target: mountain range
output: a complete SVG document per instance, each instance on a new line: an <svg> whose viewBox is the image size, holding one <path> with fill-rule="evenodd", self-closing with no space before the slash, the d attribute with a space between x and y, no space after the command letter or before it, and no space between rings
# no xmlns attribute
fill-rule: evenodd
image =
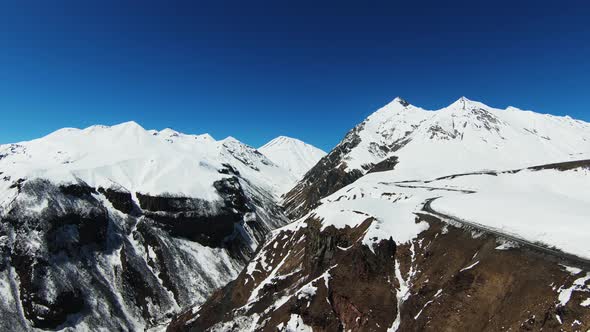
<svg viewBox="0 0 590 332"><path fill-rule="evenodd" d="M590 252L586 244L590 236L590 124L583 121L513 108L497 109L463 97L440 110L425 110L397 97L350 130L328 154L295 138L280 136L257 149L230 137L217 141L209 135L188 135L169 129L148 131L134 122L81 129L65 128L35 140L0 146L0 292L1 330L36 330L301 331L412 331L585 330L590 328Z"/></svg>
<svg viewBox="0 0 590 332"><path fill-rule="evenodd" d="M590 158L590 124L567 117L540 114L511 107L504 110L496 109L463 97L446 107L432 112L412 105L400 98L395 99L353 128L333 150L307 173L303 180L286 195L286 209L291 214L299 217L322 198L370 172L395 169L391 174L393 180L409 180L431 178L457 173L490 169L503 169L523 167L539 164Z"/></svg>

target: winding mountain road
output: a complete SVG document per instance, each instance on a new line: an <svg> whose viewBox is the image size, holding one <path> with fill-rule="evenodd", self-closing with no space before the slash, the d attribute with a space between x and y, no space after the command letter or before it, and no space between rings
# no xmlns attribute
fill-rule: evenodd
<svg viewBox="0 0 590 332"><path fill-rule="evenodd" d="M586 270L590 270L590 260L578 257L578 256L555 249L509 234L501 232L491 227L470 221L436 211L431 206L432 202L441 197L435 197L426 200L422 210L425 213L438 218L443 221L446 219L477 230L483 232L488 233L503 239L517 243L527 248L541 253L546 254L569 263L573 264Z"/></svg>

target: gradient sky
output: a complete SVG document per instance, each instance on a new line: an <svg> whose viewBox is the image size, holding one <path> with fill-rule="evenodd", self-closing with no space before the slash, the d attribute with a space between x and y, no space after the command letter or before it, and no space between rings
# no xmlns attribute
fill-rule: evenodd
<svg viewBox="0 0 590 332"><path fill-rule="evenodd" d="M590 120L590 9L584 1L335 1L186 1L136 2L114 1L44 1L1 1L0 9L0 144L31 139L63 127L84 127L94 124L113 124L133 119L148 129L172 128L187 133L209 133L218 139L231 135L253 146L258 146L278 135L294 136L328 151L350 128L398 95L416 105L429 109L442 108L463 95L496 107L516 106L521 108Z"/></svg>

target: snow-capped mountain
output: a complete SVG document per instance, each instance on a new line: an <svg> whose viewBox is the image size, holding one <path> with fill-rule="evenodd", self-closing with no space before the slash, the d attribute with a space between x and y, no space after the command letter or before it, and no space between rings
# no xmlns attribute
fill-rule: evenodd
<svg viewBox="0 0 590 332"><path fill-rule="evenodd" d="M208 135L186 135L170 129L148 131L134 122L81 129L63 129L33 141L0 145L0 279L0 330L124 330L163 329L185 331L349 331L468 331L589 329L590 318L590 253L587 248L590 165L590 123L511 108L500 110L463 98L437 111L424 110L397 98L353 128L329 154L293 138L278 137L257 150L231 137L218 141Z"/></svg>
<svg viewBox="0 0 590 332"><path fill-rule="evenodd" d="M394 181L396 169L368 174L330 195L302 218L272 232L254 258L231 285L222 289L200 307L186 312L173 321L170 330L220 331L433 331L566 330L583 331L590 327L590 251L587 245L590 234L587 222L590 211L590 159L517 169L453 174L444 177L409 181Z"/></svg>
<svg viewBox="0 0 590 332"><path fill-rule="evenodd" d="M322 204L302 218L272 232L254 258L233 283L223 288L200 307L182 314L169 326L172 331L438 331L562 330L583 331L590 327L590 251L586 245L590 233L585 225L590 211L590 160L534 166L527 169L451 175L443 178L418 181L392 182L395 170L368 174L322 200Z"/></svg>
<svg viewBox="0 0 590 332"><path fill-rule="evenodd" d="M510 107L506 109L497 109L463 97L450 105L435 111L425 110L410 104L401 98L397 98L371 115L351 130L331 152L309 171L293 190L286 194L285 203L289 213L295 216L301 216L320 199L370 172L395 169L391 176L396 180L409 180L477 170L521 168L532 165L588 158L590 154L590 124L572 118L541 114Z"/></svg>
<svg viewBox="0 0 590 332"><path fill-rule="evenodd" d="M315 165L320 159L326 155L325 152L309 144L297 139L284 136L280 136L270 141L258 149L262 153L276 164L279 165L288 170L299 179L301 179L305 173Z"/></svg>
<svg viewBox="0 0 590 332"><path fill-rule="evenodd" d="M186 135L170 129L146 130L133 121L113 126L94 126L84 129L62 129L37 140L0 146L0 291L2 299L0 303L0 330L59 329L78 329L140 330L166 320L184 307L201 303L213 291L234 278L270 230L286 224L287 220L276 202L279 195L292 186L297 177L256 150L231 137L218 141L207 135Z"/></svg>
<svg viewBox="0 0 590 332"><path fill-rule="evenodd" d="M84 129L65 128L39 139L21 143L0 146L0 151L2 172L13 179L39 177L65 182L81 180L94 187L122 187L130 191L151 194L171 193L207 199L219 198L210 183L227 176L218 172L225 163L235 164L236 170L242 174L256 185L272 193L280 193L292 185L293 177L256 150L231 137L216 142L209 134L199 135L186 135L167 128L161 131L146 130L133 121L109 127L105 126L94 126Z"/></svg>
<svg viewBox="0 0 590 332"><path fill-rule="evenodd" d="M351 130L339 144L310 170L284 200L293 222L272 232L256 255L235 281L220 290L200 307L187 311L172 321L169 330L244 331L443 331L558 330L587 330L590 326L590 252L586 244L590 236L585 226L590 210L590 124L570 118L539 114L510 107L503 111L463 98L440 110L426 111L397 98Z"/></svg>

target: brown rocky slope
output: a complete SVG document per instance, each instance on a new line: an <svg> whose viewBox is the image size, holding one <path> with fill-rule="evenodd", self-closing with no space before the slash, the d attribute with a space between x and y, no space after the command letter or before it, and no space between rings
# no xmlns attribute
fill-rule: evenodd
<svg viewBox="0 0 590 332"><path fill-rule="evenodd" d="M245 331L290 331L287 327L309 327L316 331L385 331L398 325L398 331L586 331L590 326L590 308L581 305L588 297L590 286L587 270L563 267L572 263L521 247L512 248L502 244L502 239L452 226L426 214L417 214L416 222L427 222L430 227L409 243L397 246L393 240L383 240L370 249L358 241L373 221L370 217L356 227L337 229L331 226L321 230L319 221L313 217L275 232L272 237L258 252L255 258L236 280L218 291L200 309L186 312L175 319L168 331ZM571 296L565 305L563 291L571 289Z"/></svg>

